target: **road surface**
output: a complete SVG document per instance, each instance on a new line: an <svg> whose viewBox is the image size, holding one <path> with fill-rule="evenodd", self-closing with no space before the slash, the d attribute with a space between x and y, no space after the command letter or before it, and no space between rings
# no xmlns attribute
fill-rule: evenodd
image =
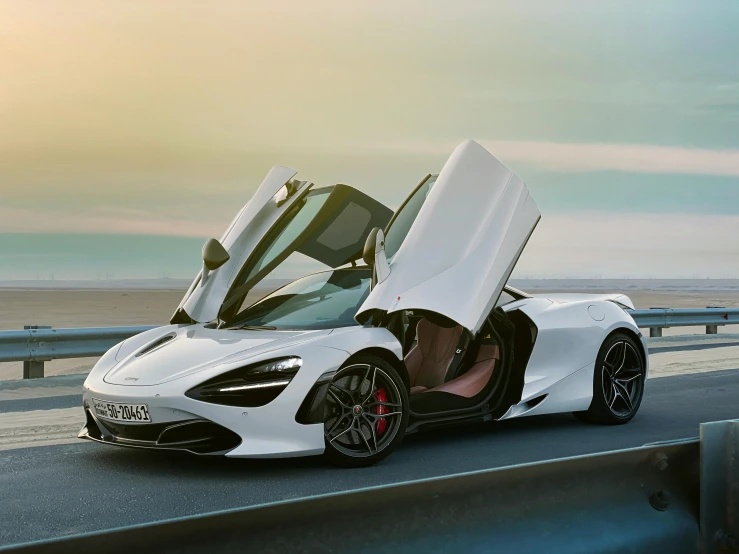
<svg viewBox="0 0 739 554"><path fill-rule="evenodd" d="M651 442L698 436L699 422L739 418L739 368L649 379L640 413L626 426L604 427L583 424L570 415L545 416L431 432L407 437L403 445L381 465L365 469L343 470L325 466L320 459L267 460L260 461L202 458L181 454L129 450L84 442L0 451L0 546L274 501L521 463L638 446Z"/></svg>

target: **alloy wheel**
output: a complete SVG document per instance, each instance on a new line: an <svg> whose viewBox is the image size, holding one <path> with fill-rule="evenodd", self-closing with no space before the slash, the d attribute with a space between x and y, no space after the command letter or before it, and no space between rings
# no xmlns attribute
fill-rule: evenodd
<svg viewBox="0 0 739 554"><path fill-rule="evenodd" d="M602 368L602 377L603 397L610 411L619 418L629 417L638 405L643 390L644 370L640 355L628 341L618 341L611 346L605 356Z"/></svg>
<svg viewBox="0 0 739 554"><path fill-rule="evenodd" d="M354 364L339 370L328 387L326 405L326 417L324 427L325 440L341 453L354 458L370 457L379 453L391 443L397 434L401 424L403 414L402 397L398 388L393 379L382 368L369 364Z"/></svg>

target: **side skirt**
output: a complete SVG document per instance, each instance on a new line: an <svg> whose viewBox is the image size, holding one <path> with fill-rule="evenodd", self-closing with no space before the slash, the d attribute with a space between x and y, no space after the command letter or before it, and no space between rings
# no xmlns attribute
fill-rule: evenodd
<svg viewBox="0 0 739 554"><path fill-rule="evenodd" d="M442 417L435 419L415 421L408 426L406 430L406 435L414 434L421 430L427 430L451 427L469 423L469 424L493 421L495 419L487 408L486 411L475 414L471 414L449 417Z"/></svg>

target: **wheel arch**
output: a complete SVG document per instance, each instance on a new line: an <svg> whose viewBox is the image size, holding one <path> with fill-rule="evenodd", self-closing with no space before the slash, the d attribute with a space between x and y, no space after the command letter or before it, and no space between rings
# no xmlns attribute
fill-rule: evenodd
<svg viewBox="0 0 739 554"><path fill-rule="evenodd" d="M638 348L641 357L644 364L645 370L648 366L648 351L646 351L643 343L639 334L632 329L628 327L617 327L610 332L604 339L603 342L604 342L614 334L621 333L626 335L633 339Z"/></svg>
<svg viewBox="0 0 739 554"><path fill-rule="evenodd" d="M375 356L392 365L401 377L408 392L410 389L410 379L407 370L403 361L398 358L394 352L385 348L379 347L370 347L358 351L352 354L346 361L344 365L348 365L355 359L363 355L370 355Z"/></svg>
<svg viewBox="0 0 739 554"><path fill-rule="evenodd" d="M605 395L603 386L604 378L604 370L596 368L593 378L593 397L590 405L587 410L573 412L577 418L589 423L595 423L603 425L615 425L627 423L636 415L644 395L644 387L647 375L648 351L640 333L627 324L617 326L611 329L604 338L599 351L598 358L609 340L613 343L611 348L617 344L625 338L629 338L638 346L637 350L644 366L645 371L638 398L632 398L633 391L624 390L631 397L627 405L629 411L625 413L615 412L612 408L613 400L609 403ZM612 380L614 374L610 374ZM636 405L632 406L633 401ZM596 357L596 366L598 361Z"/></svg>

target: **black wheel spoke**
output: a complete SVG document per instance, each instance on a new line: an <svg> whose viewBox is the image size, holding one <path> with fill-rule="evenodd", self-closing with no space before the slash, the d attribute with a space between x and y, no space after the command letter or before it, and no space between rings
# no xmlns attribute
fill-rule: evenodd
<svg viewBox="0 0 739 554"><path fill-rule="evenodd" d="M620 342L616 352L617 356L613 364L614 370L613 375L618 374L623 368L626 362L627 346L625 342Z"/></svg>
<svg viewBox="0 0 739 554"><path fill-rule="evenodd" d="M375 401L365 406L366 409L370 409L378 407L397 408L402 408L402 404L375 400Z"/></svg>
<svg viewBox="0 0 739 554"><path fill-rule="evenodd" d="M330 439L330 443L333 443L335 440L344 435L348 432L352 430L353 426L353 420L350 420L349 424L344 431L336 435L332 438Z"/></svg>
<svg viewBox="0 0 739 554"><path fill-rule="evenodd" d="M351 405L346 404L345 402L340 399L336 393L332 391L330 387L327 391L330 396L343 408L341 409L347 409L351 410Z"/></svg>
<svg viewBox="0 0 739 554"><path fill-rule="evenodd" d="M604 384L609 382L612 380L613 376L611 372L611 370L609 370L605 364L604 364L602 372L602 381Z"/></svg>
<svg viewBox="0 0 739 554"><path fill-rule="evenodd" d="M362 429L362 418L356 418L356 423L357 433L359 434L368 450L369 455L373 455L372 449L369 443L366 438ZM372 426L370 424L370 430L372 430Z"/></svg>
<svg viewBox="0 0 739 554"><path fill-rule="evenodd" d="M332 382L329 386L329 391L333 390L339 392L347 397L351 401L353 398L353 394L349 391L340 386L335 383ZM339 400L342 404L346 404L343 401Z"/></svg>
<svg viewBox="0 0 739 554"><path fill-rule="evenodd" d="M623 400L627 407L629 414L633 409L633 405L629 391L626 387L614 381L614 388L618 391L619 397Z"/></svg>
<svg viewBox="0 0 739 554"><path fill-rule="evenodd" d="M609 364L604 363L602 371L603 373L603 380L604 382L610 380L612 376L612 369L607 365Z"/></svg>
<svg viewBox="0 0 739 554"><path fill-rule="evenodd" d="M619 396L619 394L615 386L611 382L611 394L610 399L609 406L612 410L615 402Z"/></svg>
<svg viewBox="0 0 739 554"><path fill-rule="evenodd" d="M613 374L614 370L613 360L609 360L607 357L604 361L603 366L603 370L610 376Z"/></svg>
<svg viewBox="0 0 739 554"><path fill-rule="evenodd" d="M327 431L325 431L325 436L329 438L332 434L338 427L342 421L346 418L348 414L345 412L341 413L343 414L338 415L335 421L332 425L330 429Z"/></svg>
<svg viewBox="0 0 739 554"><path fill-rule="evenodd" d="M619 370L623 363L625 352L625 343L619 342L613 344L606 354L604 361L604 368L611 377Z"/></svg>
<svg viewBox="0 0 739 554"><path fill-rule="evenodd" d="M397 411L395 412L390 412L381 414L372 412L365 412L365 416L376 420L384 418L393 416L402 415L402 411Z"/></svg>
<svg viewBox="0 0 739 554"><path fill-rule="evenodd" d="M638 367L624 367L614 374L614 377L618 376L631 375L639 375L641 372L641 367L636 366Z"/></svg>
<svg viewBox="0 0 739 554"><path fill-rule="evenodd" d="M369 420L366 416L366 414L363 414L365 421L369 426L373 440L375 451L379 450L378 449L377 437L376 435L374 422Z"/></svg>
<svg viewBox="0 0 739 554"><path fill-rule="evenodd" d="M377 369L378 368L374 367L373 368L371 383L370 388L367 396L362 403L363 405L367 403L373 396L375 392L375 383L376 379Z"/></svg>
<svg viewBox="0 0 739 554"><path fill-rule="evenodd" d="M633 375L626 377L619 377L614 379L614 382L626 388L628 384L632 383L640 377L640 375L636 374L637 375Z"/></svg>
<svg viewBox="0 0 739 554"><path fill-rule="evenodd" d="M361 389L364 382L368 380L369 375L370 371L372 368L368 365L363 377L358 386L357 391L359 393L361 393ZM372 387L371 386L370 389L370 393L372 389Z"/></svg>

